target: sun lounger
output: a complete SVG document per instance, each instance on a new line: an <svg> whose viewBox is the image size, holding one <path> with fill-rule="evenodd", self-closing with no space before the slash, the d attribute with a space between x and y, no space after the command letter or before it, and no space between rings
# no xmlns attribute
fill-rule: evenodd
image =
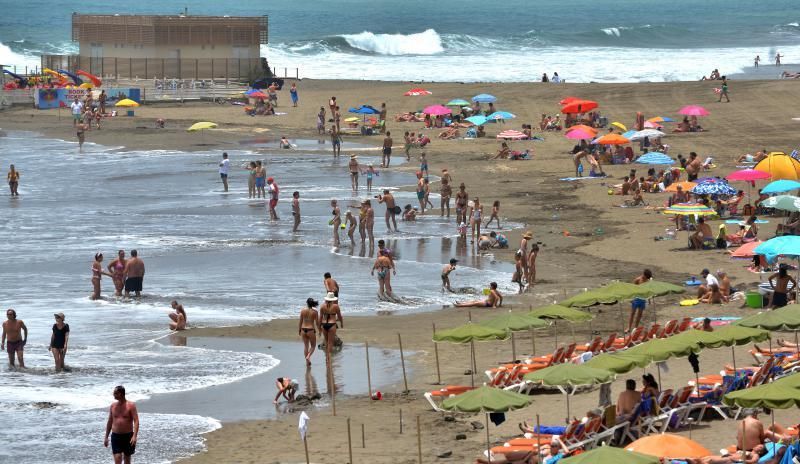
<svg viewBox="0 0 800 464"><path fill-rule="evenodd" d="M654 323L651 327L645 334L642 338L640 342L636 343L637 344L643 343L648 341L654 338L658 332L660 328L660 324Z"/></svg>
<svg viewBox="0 0 800 464"><path fill-rule="evenodd" d="M633 346L639 342L645 334L644 327L640 326L634 329L627 337L616 338L614 342L610 348L606 350L610 352L617 351Z"/></svg>
<svg viewBox="0 0 800 464"><path fill-rule="evenodd" d="M677 334L685 331L691 328L692 326L692 319L691 317L687 317L682 319L682 320L676 329L674 333Z"/></svg>
<svg viewBox="0 0 800 464"><path fill-rule="evenodd" d="M450 385L443 388L424 393L424 396L435 411L440 412L445 411L439 407L436 400L440 402L448 398L465 392L475 388L476 387L464 386L458 386Z"/></svg>
<svg viewBox="0 0 800 464"><path fill-rule="evenodd" d="M670 320L659 333L657 338L666 338L674 334L675 330L678 325L678 320Z"/></svg>

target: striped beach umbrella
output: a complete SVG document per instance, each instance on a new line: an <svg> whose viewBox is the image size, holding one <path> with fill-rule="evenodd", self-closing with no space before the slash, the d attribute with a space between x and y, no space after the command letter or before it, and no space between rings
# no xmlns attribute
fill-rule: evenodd
<svg viewBox="0 0 800 464"><path fill-rule="evenodd" d="M527 135L519 131L513 130L507 130L498 134L495 138L501 139L505 139L518 140L527 139L528 137Z"/></svg>
<svg viewBox="0 0 800 464"><path fill-rule="evenodd" d="M670 165L675 163L675 161L667 155L663 153L659 152L649 152L639 157L635 162L641 164L666 165Z"/></svg>
<svg viewBox="0 0 800 464"><path fill-rule="evenodd" d="M708 216L716 215L716 211L702 204L686 203L677 203L668 208L663 211L664 214L685 215Z"/></svg>
<svg viewBox="0 0 800 464"><path fill-rule="evenodd" d="M705 178L698 181L696 186L692 188L691 192L698 195L733 195L737 193L737 190L729 185L726 180L714 178Z"/></svg>

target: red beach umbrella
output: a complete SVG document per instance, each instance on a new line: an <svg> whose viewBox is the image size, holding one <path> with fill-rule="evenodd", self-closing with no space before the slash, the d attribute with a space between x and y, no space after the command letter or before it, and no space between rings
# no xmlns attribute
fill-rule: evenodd
<svg viewBox="0 0 800 464"><path fill-rule="evenodd" d="M404 93L404 96L419 96L430 95L433 93L423 88L414 88Z"/></svg>
<svg viewBox="0 0 800 464"><path fill-rule="evenodd" d="M599 106L597 102L588 100L575 100L565 105L561 110L561 112L567 114L580 113L584 113L593 110Z"/></svg>

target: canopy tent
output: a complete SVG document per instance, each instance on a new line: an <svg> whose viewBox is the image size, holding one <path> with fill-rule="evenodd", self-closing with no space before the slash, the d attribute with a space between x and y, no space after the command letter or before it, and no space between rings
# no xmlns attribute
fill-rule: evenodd
<svg viewBox="0 0 800 464"><path fill-rule="evenodd" d="M576 392L577 387L603 384L611 382L616 379L616 373L609 371L590 367L585 364L579 364L565 363L552 366L533 372L524 375L525 380L544 385L557 387L562 393L566 395L566 406L567 418L570 418L570 402L569 397Z"/></svg>
<svg viewBox="0 0 800 464"><path fill-rule="evenodd" d="M479 324L494 329L504 331L510 333L512 344L512 357L514 361L517 361L515 339L514 332L523 331L546 327L549 325L547 321L533 317L526 313L519 312L515 313L509 310L507 313L501 314ZM533 351L535 355L535 347Z"/></svg>
<svg viewBox="0 0 800 464"><path fill-rule="evenodd" d="M771 153L764 159L759 162L753 169L762 171L770 174L773 180L800 180L800 162L785 154L781 153Z"/></svg>

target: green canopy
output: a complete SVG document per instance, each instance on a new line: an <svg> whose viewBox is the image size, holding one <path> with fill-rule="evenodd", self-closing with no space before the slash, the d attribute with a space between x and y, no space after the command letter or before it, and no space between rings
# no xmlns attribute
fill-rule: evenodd
<svg viewBox="0 0 800 464"><path fill-rule="evenodd" d="M765 407L777 409L787 409L793 407L800 407L800 374L796 373L782 378L770 383L729 393L723 397L723 402L731 406L736 405L742 407Z"/></svg>
<svg viewBox="0 0 800 464"><path fill-rule="evenodd" d="M470 323L451 329L439 332L434 335L433 341L440 342L467 343L475 341L504 340L508 338L508 332L504 330L500 330L473 323Z"/></svg>
<svg viewBox="0 0 800 464"><path fill-rule="evenodd" d="M486 321L480 322L479 325L502 331L511 332L527 330L531 328L541 328L549 325L545 320L533 317L528 314L518 312L516 313L510 311L501 314Z"/></svg>
<svg viewBox="0 0 800 464"><path fill-rule="evenodd" d="M603 463L626 464L660 464L660 459L656 457L632 451L628 451L624 449L610 446L601 446L590 451L585 452L572 457L565 458L559 461L561 464L590 464Z"/></svg>
<svg viewBox="0 0 800 464"><path fill-rule="evenodd" d="M653 296L661 296L671 294L680 294L686 291L684 287L665 282L651 280L640 285L640 286L649 290L653 292Z"/></svg>
<svg viewBox="0 0 800 464"><path fill-rule="evenodd" d="M774 310L768 310L740 320L733 324L745 327L765 329L770 331L781 330L791 331L796 330L800 330L800 305L794 304Z"/></svg>
<svg viewBox="0 0 800 464"><path fill-rule="evenodd" d="M554 304L535 309L528 313L528 315L541 319L559 319L571 322L583 322L591 320L593 317L590 313L578 310L568 307Z"/></svg>
<svg viewBox="0 0 800 464"><path fill-rule="evenodd" d="M700 341L703 347L717 348L722 346L745 345L754 342L762 342L770 338L769 331L756 328L751 328L738 325L728 325L711 332L704 332L704 337ZM703 332L698 330L696 332Z"/></svg>
<svg viewBox="0 0 800 464"><path fill-rule="evenodd" d="M652 361L650 357L643 353L630 353L626 350L621 352L605 354L594 357L585 363L586 366L609 371L619 374L627 373L635 368L643 368L649 365Z"/></svg>
<svg viewBox="0 0 800 464"><path fill-rule="evenodd" d="M651 290L631 283L621 282L614 282L605 286L590 290L574 296L560 303L561 306L578 307L587 307L599 304L613 304L618 302L635 298L647 298L656 294Z"/></svg>
<svg viewBox="0 0 800 464"><path fill-rule="evenodd" d="M484 385L480 387L446 399L442 404L442 408L449 411L473 413L482 412L505 412L524 407L528 405L532 400L531 396Z"/></svg>
<svg viewBox="0 0 800 464"><path fill-rule="evenodd" d="M584 364L578 364L566 363L552 366L531 373L525 374L524 379L530 381L542 383L543 385L552 386L565 387L569 386L574 387L607 383L613 381L616 377L615 373L605 370L590 367Z"/></svg>

